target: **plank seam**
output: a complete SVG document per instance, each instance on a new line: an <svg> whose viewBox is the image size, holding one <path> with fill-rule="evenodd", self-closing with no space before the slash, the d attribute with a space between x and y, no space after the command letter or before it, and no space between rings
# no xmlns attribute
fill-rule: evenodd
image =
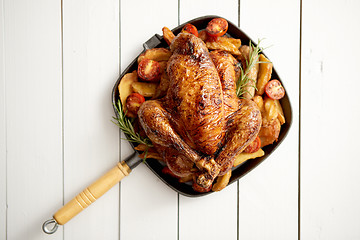
<svg viewBox="0 0 360 240"><path fill-rule="evenodd" d="M240 27L240 8L241 0L238 0L238 27Z"/></svg>
<svg viewBox="0 0 360 240"><path fill-rule="evenodd" d="M4 102L4 128L5 147L4 145L5 153L5 205L6 203L5 210L5 239L7 240L8 238L8 151L7 146L8 148L7 141L7 122L6 93L6 65L5 58L6 54L5 41L5 6L4 1L1 2L2 6L2 26L3 32L2 39L3 57L2 55L3 61L3 71L2 75L4 82L3 96Z"/></svg>
<svg viewBox="0 0 360 240"><path fill-rule="evenodd" d="M299 115L298 119L299 123L298 142L298 240L302 239L301 238L301 230L300 232L301 224L301 79L302 77L301 72L302 52L302 0L300 0L300 26L299 33L300 37L299 42L299 100L298 98L299 104Z"/></svg>
<svg viewBox="0 0 360 240"><path fill-rule="evenodd" d="M65 153L65 149L64 132L65 134L64 127L64 98L64 56L63 45L64 41L63 36L63 0L61 0L60 3L60 14L61 20L60 18L61 44L61 128L62 132L61 136L62 148L62 204L65 205ZM62 228L62 232L63 234L62 239L65 240L65 227Z"/></svg>
<svg viewBox="0 0 360 240"><path fill-rule="evenodd" d="M178 0L178 25L180 25L180 0Z"/></svg>
<svg viewBox="0 0 360 240"><path fill-rule="evenodd" d="M180 197L178 192L177 194L177 207L178 205L177 210L177 240L180 240Z"/></svg>

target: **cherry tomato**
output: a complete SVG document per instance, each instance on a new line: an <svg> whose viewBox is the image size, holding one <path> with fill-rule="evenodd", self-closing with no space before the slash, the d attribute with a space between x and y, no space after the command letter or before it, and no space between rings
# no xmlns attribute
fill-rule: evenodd
<svg viewBox="0 0 360 240"><path fill-rule="evenodd" d="M266 95L270 98L276 100L278 100L284 97L285 93L285 89L284 88L280 82L279 80L271 80L266 84L265 89Z"/></svg>
<svg viewBox="0 0 360 240"><path fill-rule="evenodd" d="M141 60L138 66L138 75L142 80L151 82L155 82L160 80L161 72L161 67L158 61L148 59L144 59L142 60Z"/></svg>
<svg viewBox="0 0 360 240"><path fill-rule="evenodd" d="M261 146L261 141L259 137L257 136L254 141L249 144L243 151L245 153L253 153L259 150Z"/></svg>
<svg viewBox="0 0 360 240"><path fill-rule="evenodd" d="M193 25L189 23L187 24L183 27L182 32L190 33L196 36L197 37L198 37L198 33L197 28Z"/></svg>
<svg viewBox="0 0 360 240"><path fill-rule="evenodd" d="M137 93L131 93L126 99L126 107L127 109L126 116L130 117L134 117L133 118L137 116L137 113L142 103L145 102L145 99L141 94Z"/></svg>
<svg viewBox="0 0 360 240"><path fill-rule="evenodd" d="M211 36L218 37L218 36L222 36L227 32L228 28L228 23L225 19L221 18L213 18L208 24L206 28L207 33Z"/></svg>

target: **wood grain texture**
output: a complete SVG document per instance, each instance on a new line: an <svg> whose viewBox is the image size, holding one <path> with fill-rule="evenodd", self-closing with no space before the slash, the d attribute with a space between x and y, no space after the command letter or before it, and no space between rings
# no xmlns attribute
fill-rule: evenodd
<svg viewBox="0 0 360 240"><path fill-rule="evenodd" d="M94 182L70 201L54 214L53 218L58 224L63 225L89 206L106 193L114 186L120 182L124 177L128 176L131 171L127 164L123 160L120 164L120 162L106 173Z"/></svg>
<svg viewBox="0 0 360 240"><path fill-rule="evenodd" d="M226 18L232 22L236 25L238 21L238 8L239 0L232 0L222 1L212 0L206 1L202 0L198 1L186 0L180 0L180 9L179 14L180 24L195 18L207 15L217 15Z"/></svg>
<svg viewBox="0 0 360 240"><path fill-rule="evenodd" d="M210 194L209 196L197 198L191 198L180 196L179 207L179 239L225 239L237 239L237 183L235 183L219 192ZM180 23L205 15L216 15L224 17L236 24L238 19L238 0L226 1L194 1L182 0L180 3Z"/></svg>
<svg viewBox="0 0 360 240"><path fill-rule="evenodd" d="M255 1L242 0L240 7L240 28L244 31L255 41L263 39L261 45L266 48L265 53L273 63L274 67L279 75L285 86L292 105L293 115L293 122L290 130L284 142L259 166L239 181L239 227L240 239L297 239L298 231L298 130L299 104L298 100L299 94L299 57L300 35L300 5L298 0L286 1L279 0L269 1Z"/></svg>
<svg viewBox="0 0 360 240"><path fill-rule="evenodd" d="M5 48L4 39L5 35L4 22L4 15L3 0L0 0L0 62L0 239L6 239L6 229L7 193L7 180L6 153L7 149L6 142L6 111L5 96L6 92L5 87Z"/></svg>
<svg viewBox="0 0 360 240"><path fill-rule="evenodd" d="M42 223L51 217L51 213L61 204L63 195L62 174L62 141L61 80L62 76L61 67L61 5L57 2L44 0L26 1L13 1L4 0L4 10L5 36L5 43L6 48L5 63L6 96L5 103L6 112L7 178L8 189L7 194L8 205L7 226L7 239L48 239L41 229ZM53 235L51 239L63 239L63 235L61 231Z"/></svg>
<svg viewBox="0 0 360 240"><path fill-rule="evenodd" d="M111 102L111 93L113 85L119 74L119 1L113 0L101 1L77 1L63 0L63 58L64 64L63 69L64 77L63 81L64 97L64 184L65 202L69 201L91 183L104 174L119 161L118 150L119 139L117 126L110 121L114 115ZM65 226L65 239L118 239L119 211L119 189L115 187L80 214Z"/></svg>
<svg viewBox="0 0 360 240"><path fill-rule="evenodd" d="M360 61L357 57L360 53L359 1L259 0L196 1L184 0L125 1L113 0L98 1L0 0L0 239L52 239L56 240L91 239L175 239L184 240L203 239L298 239L311 240L360 239L360 198L357 148L360 116L357 71ZM164 184L142 163L117 186L51 236L42 233L41 224L79 192L132 152L127 142L119 140L119 129L112 122L111 90L119 74L143 49L142 44L165 26L172 28L193 18L211 14L223 16L236 24L253 39L264 38L262 46L272 46L265 50L284 83L293 108L293 123L288 136L278 149L256 169L221 192L197 199L180 196ZM298 190L300 190L300 212L298 212ZM346 40L346 46L342 46L341 40ZM301 183L298 189L299 169ZM301 224L298 230L298 216Z"/></svg>
<svg viewBox="0 0 360 240"><path fill-rule="evenodd" d="M360 132L359 122L360 118L359 104L360 100L357 71L360 61L358 57L360 53L360 48L358 43L360 39L360 29L356 26L360 21L358 10L360 6L360 1L307 1L303 2L302 58L301 65L302 84L301 135L301 239L360 239L360 190L359 186L360 178L358 171L360 167L357 136Z"/></svg>
<svg viewBox="0 0 360 240"><path fill-rule="evenodd" d="M151 172L144 164L141 164L132 171L131 175L122 181L121 186L121 210L120 239L176 239L177 235L177 212L178 206L177 197L177 193L168 187ZM157 1L122 1L120 6L121 28L121 70L123 71L128 65L143 49L143 44L156 33L162 35L162 27L167 26L170 28L177 26L177 1L155 0ZM122 140L121 145L121 155L122 159L128 156L132 151L127 141Z"/></svg>

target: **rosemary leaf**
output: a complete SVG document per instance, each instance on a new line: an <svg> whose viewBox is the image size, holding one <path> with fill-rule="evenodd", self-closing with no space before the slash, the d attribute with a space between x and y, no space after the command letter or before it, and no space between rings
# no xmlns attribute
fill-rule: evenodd
<svg viewBox="0 0 360 240"><path fill-rule="evenodd" d="M116 121L111 121L115 124L128 136L128 141L140 144L144 144L148 147L153 147L153 146L149 138L140 136L140 134L136 132L135 131L133 125L132 120L127 117L126 118L126 113L124 113L121 102L119 99L116 105L114 103L115 108L117 112L118 118L114 117L112 118Z"/></svg>
<svg viewBox="0 0 360 240"><path fill-rule="evenodd" d="M241 66L240 69L240 77L237 82L237 87L236 92L238 97L242 98L242 97L245 92L249 92L245 89L245 85L246 87L250 81L251 82L253 83L249 86L256 89L256 79L249 79L248 75L251 69L258 63L260 63L259 59L256 56L264 50L260 46L260 44L261 40L258 40L258 42L256 46L253 45L251 41L250 41L249 45L250 49L249 56L248 60L246 57L246 66Z"/></svg>

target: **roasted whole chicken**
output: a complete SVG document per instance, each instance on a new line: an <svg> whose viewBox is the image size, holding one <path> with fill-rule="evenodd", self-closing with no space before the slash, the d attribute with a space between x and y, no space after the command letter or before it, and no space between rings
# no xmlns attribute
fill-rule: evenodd
<svg viewBox="0 0 360 240"><path fill-rule="evenodd" d="M235 156L243 151L245 147L255 139L259 132L262 121L261 113L255 102L245 99L239 99L236 94L236 79L238 79L239 69L237 60L228 52L220 50L209 52L205 44L201 39L190 33L179 33L171 42L170 49L172 54L167 64L167 72L170 79L169 87L166 96L160 99L144 101L138 112L139 121L146 134L159 152L172 172L179 177L194 175L194 183L203 188L209 188L217 176L222 176L233 167Z"/></svg>

